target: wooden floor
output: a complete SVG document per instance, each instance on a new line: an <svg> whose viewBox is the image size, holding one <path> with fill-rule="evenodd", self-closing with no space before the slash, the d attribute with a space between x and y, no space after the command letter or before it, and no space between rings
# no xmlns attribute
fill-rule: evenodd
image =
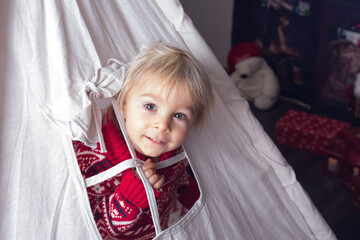
<svg viewBox="0 0 360 240"><path fill-rule="evenodd" d="M317 208L336 236L340 240L360 240L360 209L355 208L349 198L349 192L345 187L339 177L327 174L323 170L323 159L321 155L308 152L278 144L275 142L287 161L294 169L298 180L310 197ZM251 105L252 112L262 125L269 136L274 140L275 132L275 122L290 109L294 109L340 120L351 122L354 127L360 126L359 120L354 119L349 112L338 109L333 106L315 106L314 110L309 111L307 109L291 103L280 100L271 109L264 111L257 110Z"/></svg>

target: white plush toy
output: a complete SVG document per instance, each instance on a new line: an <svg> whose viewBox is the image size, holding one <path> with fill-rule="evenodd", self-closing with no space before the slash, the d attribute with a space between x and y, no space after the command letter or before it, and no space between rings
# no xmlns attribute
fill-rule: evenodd
<svg viewBox="0 0 360 240"><path fill-rule="evenodd" d="M262 110L269 109L276 102L280 89L279 82L276 76L263 57L260 49L252 42L243 42L234 46L229 53L227 61L228 61L228 70L231 78L239 90L242 96L248 100L253 102L255 107Z"/></svg>

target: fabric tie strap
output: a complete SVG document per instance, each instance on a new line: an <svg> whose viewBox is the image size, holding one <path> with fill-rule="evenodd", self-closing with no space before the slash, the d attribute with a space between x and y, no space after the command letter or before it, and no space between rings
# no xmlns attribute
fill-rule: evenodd
<svg viewBox="0 0 360 240"><path fill-rule="evenodd" d="M102 152L106 152L105 144L101 129L102 127L102 115L100 106L98 100L101 98L110 98L116 95L120 90L123 84L125 78L126 72L130 65L129 63L125 64L115 59L109 59L106 67L101 68L97 70L95 76L90 80L84 81L84 90L91 102L91 113L96 129L100 146Z"/></svg>

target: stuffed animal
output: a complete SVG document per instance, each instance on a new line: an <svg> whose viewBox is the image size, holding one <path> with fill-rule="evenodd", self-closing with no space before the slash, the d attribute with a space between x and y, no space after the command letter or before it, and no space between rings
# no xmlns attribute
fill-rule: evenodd
<svg viewBox="0 0 360 240"><path fill-rule="evenodd" d="M279 81L273 71L262 56L261 50L252 42L243 42L234 46L229 53L227 58L228 66L228 72L231 79L239 90L241 95L249 101L253 102L255 107L262 110L269 109L276 101L280 91Z"/></svg>

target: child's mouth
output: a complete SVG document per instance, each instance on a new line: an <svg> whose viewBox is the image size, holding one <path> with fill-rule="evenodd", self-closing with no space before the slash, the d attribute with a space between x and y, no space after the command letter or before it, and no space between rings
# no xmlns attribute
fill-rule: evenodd
<svg viewBox="0 0 360 240"><path fill-rule="evenodd" d="M154 138L149 137L145 137L148 139L152 142L159 144L165 144L165 142L158 140Z"/></svg>

